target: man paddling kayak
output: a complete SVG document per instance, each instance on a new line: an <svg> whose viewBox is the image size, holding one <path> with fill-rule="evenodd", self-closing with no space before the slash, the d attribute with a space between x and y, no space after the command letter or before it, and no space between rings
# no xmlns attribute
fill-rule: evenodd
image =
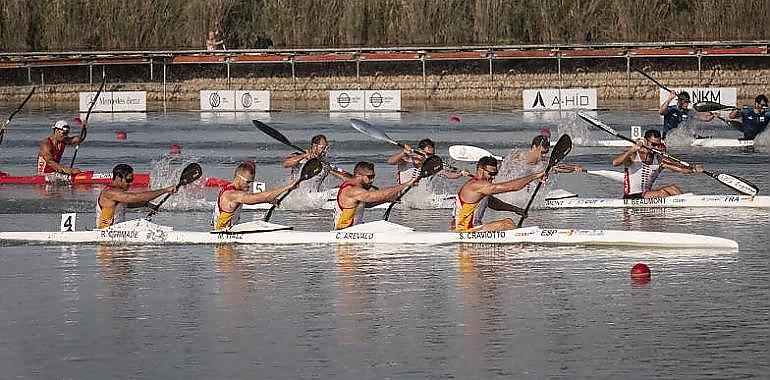
<svg viewBox="0 0 770 380"><path fill-rule="evenodd" d="M318 158L324 161L329 147L327 139L323 133L312 137L310 149L303 153L293 153L283 161L283 167L292 169L292 178L298 174L300 168L311 158ZM330 174L343 181L350 178L344 172L337 170L329 165L324 165L322 172L305 182L308 189L315 191L319 191L323 180Z"/></svg>
<svg viewBox="0 0 770 380"><path fill-rule="evenodd" d="M477 163L475 177L465 182L458 192L452 215L451 229L457 232L494 231L508 230L516 228L516 223L510 218L483 223L482 219L487 208L502 211L511 211L524 216L525 211L521 208L502 201L493 195L507 192L520 190L535 179L545 180L545 172L534 173L520 178L512 179L508 181L497 183L492 182L498 173L498 161L493 157L489 156L480 158Z"/></svg>
<svg viewBox="0 0 770 380"><path fill-rule="evenodd" d="M418 142L418 150L413 150L410 145L405 145L401 152L391 155L386 162L390 165L397 165L396 179L398 184L402 184L418 176L421 167L426 158L435 155L435 143L431 140L426 138ZM452 170L443 170L437 175L449 179L456 179L469 174L467 170L456 171Z"/></svg>
<svg viewBox="0 0 770 380"><path fill-rule="evenodd" d="M163 194L176 192L176 186L171 186L159 189L140 192L128 192L128 188L133 181L133 169L130 165L124 164L119 164L114 167L112 173L112 184L107 186L102 190L97 198L96 207L96 228L101 229L106 228L116 223L125 221L125 208L136 208L149 206L149 201Z"/></svg>
<svg viewBox="0 0 770 380"><path fill-rule="evenodd" d="M234 177L232 181L220 190L214 210L212 220L212 224L215 230L227 229L238 222L243 204L255 204L275 201L281 194L291 189L298 184L298 180L294 180L280 187L270 190L254 193L248 192L250 184L254 182L255 174L255 169L252 163L241 163L235 170Z"/></svg>
<svg viewBox="0 0 770 380"><path fill-rule="evenodd" d="M742 109L735 109L729 114L729 118L734 119L739 116L741 117L742 125L743 138L747 140L753 140L756 136L764 131L770 121L770 111L768 108L768 99L764 94L760 94L755 98L755 102L753 107L744 106Z"/></svg>
<svg viewBox="0 0 770 380"><path fill-rule="evenodd" d="M87 133L87 123L83 122L79 136L69 137L70 125L64 120L59 120L53 125L51 135L40 143L37 167L38 176L51 173L61 173L69 175L74 175L80 173L79 169L74 167L70 168L60 164L66 145L73 145L81 143L85 140Z"/></svg>
<svg viewBox="0 0 770 380"><path fill-rule="evenodd" d="M503 168L513 169L514 166L521 166L523 163L527 169L524 174L529 174L544 170L548 160L547 155L550 149L550 132L546 130L542 130L540 135L535 136L532 140L529 148L525 153L518 150L514 150L504 159ZM576 164L560 163L551 169L558 173L574 173L579 174L586 170L582 167Z"/></svg>
<svg viewBox="0 0 770 380"><path fill-rule="evenodd" d="M616 156L612 161L613 166L624 165L624 199L637 199L658 198L682 194L681 190L675 185L667 185L653 190L653 185L658 176L663 169L668 169L675 172L686 174L703 172L703 167L699 164L689 167L680 165L646 148L650 147L661 150L665 150L665 146L661 141L662 134L657 130L652 129L645 131L644 138L639 140L632 146Z"/></svg>
<svg viewBox="0 0 770 380"><path fill-rule="evenodd" d="M690 96L688 92L684 91L678 93L670 91L669 96L661 104L659 108L659 113L663 118L662 138L665 139L668 132L678 127L681 123L685 123L693 117L705 122L711 121L715 118L714 114L706 112L698 112L688 108L690 101ZM677 104L669 107L669 103L676 98Z"/></svg>
<svg viewBox="0 0 770 380"><path fill-rule="evenodd" d="M410 186L416 186L418 182L415 177L401 184L389 187L373 190L372 186L375 177L374 164L368 162L362 161L357 163L354 169L354 178L344 182L340 185L336 198L334 218L334 230L338 230L346 228L362 223L365 208L372 207L385 202L395 200L402 191Z"/></svg>

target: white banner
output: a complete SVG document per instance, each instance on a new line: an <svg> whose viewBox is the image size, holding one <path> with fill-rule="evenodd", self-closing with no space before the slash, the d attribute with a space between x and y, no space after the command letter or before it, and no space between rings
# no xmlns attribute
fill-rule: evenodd
<svg viewBox="0 0 770 380"><path fill-rule="evenodd" d="M124 111L142 112L146 111L146 91L121 91L119 92L102 92L94 105L92 112L126 112ZM79 92L79 112L87 112L91 102L97 92Z"/></svg>
<svg viewBox="0 0 770 380"><path fill-rule="evenodd" d="M359 90L333 90L329 92L329 111L365 111L365 91Z"/></svg>
<svg viewBox="0 0 770 380"><path fill-rule="evenodd" d="M579 89L541 89L523 90L523 109L528 110L550 110L583 109L597 109L597 96L596 89Z"/></svg>
<svg viewBox="0 0 770 380"><path fill-rule="evenodd" d="M239 90L235 92L235 111L270 111L270 91Z"/></svg>
<svg viewBox="0 0 770 380"><path fill-rule="evenodd" d="M678 93L682 91L685 91L689 93L691 101L690 108L697 102L705 101L709 101L723 104L733 106L737 105L737 88L731 87L702 87L674 88L669 88ZM669 92L660 88L658 105L665 101L669 95ZM678 102L676 98L670 102L669 105L674 105Z"/></svg>
<svg viewBox="0 0 770 380"><path fill-rule="evenodd" d="M207 111L235 111L235 104L236 92L229 90L200 90L200 109Z"/></svg>
<svg viewBox="0 0 770 380"><path fill-rule="evenodd" d="M401 111L401 90L367 90L365 93L365 111Z"/></svg>

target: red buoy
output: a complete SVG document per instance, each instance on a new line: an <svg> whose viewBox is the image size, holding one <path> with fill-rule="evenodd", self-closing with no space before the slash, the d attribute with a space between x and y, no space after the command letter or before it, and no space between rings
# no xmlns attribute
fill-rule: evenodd
<svg viewBox="0 0 770 380"><path fill-rule="evenodd" d="M76 126L82 126L82 119L78 117L72 118L71 125Z"/></svg>
<svg viewBox="0 0 770 380"><path fill-rule="evenodd" d="M118 130L116 133L116 138L119 140L126 140L127 138L127 133L123 130Z"/></svg>
<svg viewBox="0 0 770 380"><path fill-rule="evenodd" d="M182 153L181 152L181 146L177 144L172 144L170 147L170 154L174 155Z"/></svg>
<svg viewBox="0 0 770 380"><path fill-rule="evenodd" d="M649 279L651 275L650 269L649 268L646 264L642 263L637 263L632 267L631 272L631 277L634 279Z"/></svg>
<svg viewBox="0 0 770 380"><path fill-rule="evenodd" d="M540 135L546 137L550 138L551 137L551 133L549 129L548 128L544 128L540 130Z"/></svg>
<svg viewBox="0 0 770 380"><path fill-rule="evenodd" d="M457 124L461 122L461 120L459 116L453 115L449 118L450 123L455 124Z"/></svg>

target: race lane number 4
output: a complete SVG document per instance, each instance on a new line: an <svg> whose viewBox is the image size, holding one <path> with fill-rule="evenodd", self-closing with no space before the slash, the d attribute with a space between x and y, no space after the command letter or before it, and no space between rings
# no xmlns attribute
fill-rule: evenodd
<svg viewBox="0 0 770 380"><path fill-rule="evenodd" d="M66 214L62 214L60 228L60 232L75 232L76 217L76 213L68 213Z"/></svg>

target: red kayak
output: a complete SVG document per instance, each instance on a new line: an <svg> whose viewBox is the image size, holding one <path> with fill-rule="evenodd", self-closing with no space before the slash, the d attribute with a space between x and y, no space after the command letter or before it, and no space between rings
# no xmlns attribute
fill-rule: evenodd
<svg viewBox="0 0 770 380"><path fill-rule="evenodd" d="M16 176L8 175L0 171L0 184L76 184L90 185L99 184L110 184L112 181L112 173L95 173L91 171L87 172L82 172L76 175L72 178L58 174L26 176ZM132 186L148 186L150 182L150 175L147 173L133 173L134 179ZM230 182L224 179L212 178L206 178L205 182L205 186L210 187L220 187Z"/></svg>

